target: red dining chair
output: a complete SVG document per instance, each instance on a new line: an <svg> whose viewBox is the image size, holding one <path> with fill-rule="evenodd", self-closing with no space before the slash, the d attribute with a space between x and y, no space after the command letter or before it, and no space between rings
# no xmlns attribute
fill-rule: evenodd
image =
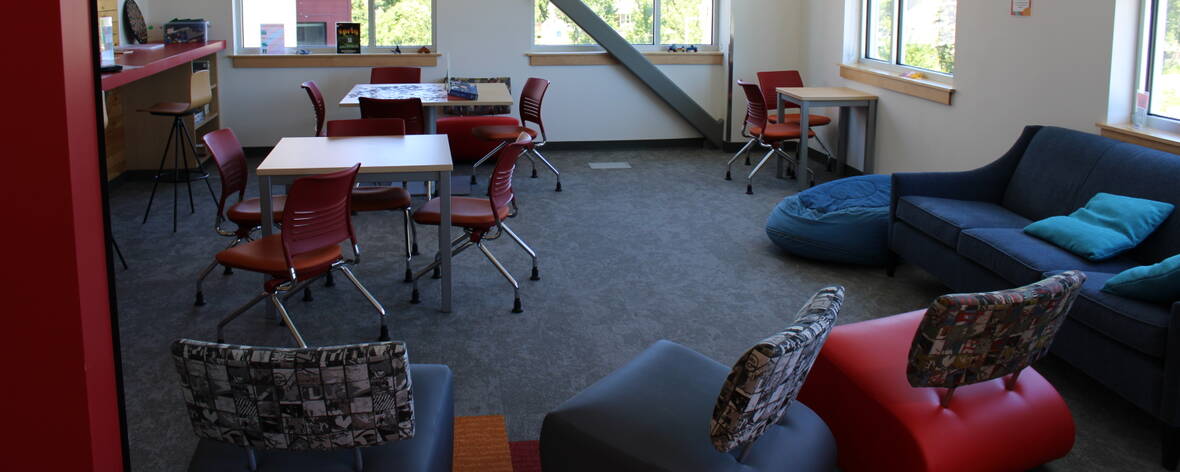
<svg viewBox="0 0 1180 472"><path fill-rule="evenodd" d="M452 255L456 255L475 244L514 288L514 313L523 312L519 292L519 284L485 245L485 241L498 238L505 233L522 248L532 259L531 280L539 280L538 257L530 247L504 223L504 218L516 215L510 208L515 206L512 179L516 161L522 153L527 152L532 139L523 131L517 140L498 151L495 167L489 181L488 198L451 197L452 226L462 228L464 233L450 242ZM419 225L441 225L441 202L439 198L434 198L425 203L420 209L414 212L414 219ZM410 303L420 303L417 280L428 272L437 270L441 261L436 254L435 261L413 275L414 286Z"/></svg>
<svg viewBox="0 0 1180 472"><path fill-rule="evenodd" d="M745 93L747 101L747 111L741 134L751 139L727 162L726 180L732 180L731 169L735 160L756 144L769 150L747 176L747 194L752 194L752 179L772 155L777 155L789 162L788 175L794 176L794 167L798 165L797 158L789 154L783 147L783 142L800 139L802 129L798 123L768 123L767 110L761 91L756 84L739 80L737 81ZM814 186L814 176L810 169L805 169L809 174L809 183ZM809 130L809 136L814 136L814 132Z"/></svg>
<svg viewBox="0 0 1180 472"><path fill-rule="evenodd" d="M757 76L768 110L772 110L767 119L772 123L777 122L777 94L776 89L780 87L805 87L801 75L798 70L785 70L783 71L768 71L758 72ZM801 123L801 113L786 113L786 111L800 108L787 100L784 104L784 122ZM809 128L829 125L833 121L829 117L809 112ZM824 142L816 135L816 142L821 146L828 157L827 166L828 171L834 170L835 158ZM749 158L747 153L746 160L749 165Z"/></svg>
<svg viewBox="0 0 1180 472"><path fill-rule="evenodd" d="M334 271L342 272L378 312L381 326L379 340L389 340L385 308L364 288L348 266L359 264L360 252L350 216L350 193L361 165L357 164L349 169L322 175L299 178L294 181L287 196L282 232L223 250L216 255L217 262L223 265L270 276L261 293L219 322L217 328L217 342L224 342L223 332L224 326L265 298L269 298L300 348L308 346L292 321L280 297L284 300L318 278ZM352 248L352 259L345 259L339 243L349 240Z"/></svg>
<svg viewBox="0 0 1180 472"><path fill-rule="evenodd" d="M370 84L396 84L421 83L421 69L416 67L375 67L371 69Z"/></svg>
<svg viewBox="0 0 1180 472"><path fill-rule="evenodd" d="M221 178L221 195L217 202L217 211L214 228L218 235L233 238L227 248L252 240L251 234L262 226L261 201L257 198L244 198L249 176L243 149L232 130L227 128L207 133L201 138L210 153ZM272 197L273 221L281 224L286 197L282 195ZM200 306L205 304L200 288L201 283L218 264L215 259L199 275L197 284L198 288L195 304ZM237 229L231 230L221 227L226 220L235 224ZM237 202L228 206L230 198L237 194ZM225 274L232 274L232 269L226 265Z"/></svg>
<svg viewBox="0 0 1180 472"><path fill-rule="evenodd" d="M313 105L315 116L315 136L320 137L325 136L324 131L325 113L325 102L322 94L315 81L308 81L301 84L301 86L307 93Z"/></svg>
<svg viewBox="0 0 1180 472"><path fill-rule="evenodd" d="M405 282L411 282L411 257L418 253L416 238L416 230L411 220L411 196L405 188L389 186L357 186L352 189L352 212L383 211L401 211L403 215L405 243ZM327 137L384 136L400 136L405 134L404 120L395 118L332 120L327 122Z"/></svg>
<svg viewBox="0 0 1180 472"><path fill-rule="evenodd" d="M359 102L362 119L379 118L399 118L405 121L406 134L416 135L425 133L425 119L421 98L397 99L384 99L360 97Z"/></svg>
<svg viewBox="0 0 1180 472"><path fill-rule="evenodd" d="M526 145L524 155L528 157L533 167L531 177L537 178L536 164L533 160L534 156L553 172L557 180L555 191L562 191L559 171L537 150L547 142L547 137L541 116L542 102L550 82L544 79L536 78L529 78L523 88L519 104L520 124L516 126L496 125L475 127L471 132L476 136L484 140L500 142L495 148L473 164L471 182L476 183L475 169L510 144L518 141L517 137L522 133L526 133L534 140L538 135L538 131L526 126L530 121L537 126L541 140L537 141L531 141Z"/></svg>

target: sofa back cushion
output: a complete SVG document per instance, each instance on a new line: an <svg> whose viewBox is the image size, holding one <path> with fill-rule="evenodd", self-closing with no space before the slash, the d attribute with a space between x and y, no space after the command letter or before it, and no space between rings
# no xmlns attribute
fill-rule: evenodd
<svg viewBox="0 0 1180 472"><path fill-rule="evenodd" d="M1117 143L1106 151L1085 180L1072 204L1079 207L1099 192L1103 192L1170 203L1180 207L1180 156L1127 143ZM1165 221L1140 244L1125 254L1144 265L1153 264L1180 253L1180 217L1173 212Z"/></svg>
<svg viewBox="0 0 1180 472"><path fill-rule="evenodd" d="M1103 154L1118 142L1092 134L1055 127L1044 127L1035 135L1021 158L1004 194L1002 206L1031 220L1039 220L1058 215L1065 215L1082 206L1093 193L1078 201L1078 192Z"/></svg>

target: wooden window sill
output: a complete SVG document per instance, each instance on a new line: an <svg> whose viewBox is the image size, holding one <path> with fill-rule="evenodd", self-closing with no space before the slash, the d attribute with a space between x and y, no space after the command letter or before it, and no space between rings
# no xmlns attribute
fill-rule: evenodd
<svg viewBox="0 0 1180 472"><path fill-rule="evenodd" d="M1175 154L1180 154L1180 134L1177 134L1150 128L1134 128L1130 123L1113 124L1100 122L1096 124L1100 130L1100 134L1103 136L1138 145Z"/></svg>
<svg viewBox="0 0 1180 472"><path fill-rule="evenodd" d="M229 56L235 68L298 68L321 67L367 67L390 66L423 66L428 67L437 66L439 53L420 54L416 53L405 53L401 54L309 54L303 55L293 54L277 55L241 54Z"/></svg>
<svg viewBox="0 0 1180 472"><path fill-rule="evenodd" d="M955 90L953 86L929 80L903 77L887 73L860 65L850 64L841 64L840 69L840 76L847 79L890 90L900 93L917 97L946 105L951 105Z"/></svg>
<svg viewBox="0 0 1180 472"><path fill-rule="evenodd" d="M533 52L525 53L529 58L529 66L569 66L592 65L605 65L618 64L617 60L607 52L598 51L590 52ZM705 51L696 53L646 52L642 54L655 65L719 65L723 63L723 54L718 51Z"/></svg>

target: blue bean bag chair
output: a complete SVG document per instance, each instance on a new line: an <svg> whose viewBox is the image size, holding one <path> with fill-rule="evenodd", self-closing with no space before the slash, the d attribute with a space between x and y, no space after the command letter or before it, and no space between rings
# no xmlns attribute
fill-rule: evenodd
<svg viewBox="0 0 1180 472"><path fill-rule="evenodd" d="M846 178L822 184L786 198L779 203L768 218L766 230L771 241L781 248L795 255L819 260L868 265L884 265L887 259L887 232L891 195L891 177L887 175L867 175Z"/></svg>

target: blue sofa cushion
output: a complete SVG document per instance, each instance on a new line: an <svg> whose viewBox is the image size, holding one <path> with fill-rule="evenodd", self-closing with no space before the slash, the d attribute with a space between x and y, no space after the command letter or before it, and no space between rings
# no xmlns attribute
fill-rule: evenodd
<svg viewBox="0 0 1180 472"><path fill-rule="evenodd" d="M1093 261L1104 260L1135 247L1151 234L1173 212L1174 206L1169 203L1105 193L1100 192L1092 197L1086 205L1067 216L1056 216L1035 222L1024 228L1026 232Z"/></svg>
<svg viewBox="0 0 1180 472"><path fill-rule="evenodd" d="M545 416L541 432L540 445L543 469L548 470L574 471L639 470L662 471L754 471L761 470L830 471L835 467L835 441L827 427L817 415L800 402L793 402L782 420L767 430L759 440L751 445L745 461L739 464L734 453L717 452L712 445L709 432L711 417L718 395L730 369L686 347L667 341L658 341L626 365L598 381Z"/></svg>
<svg viewBox="0 0 1180 472"><path fill-rule="evenodd" d="M1180 301L1180 253L1156 264L1131 268L1116 275L1102 288L1105 292L1154 303L1168 303Z"/></svg>
<svg viewBox="0 0 1180 472"><path fill-rule="evenodd" d="M1161 359L1166 355L1168 327L1171 317L1169 305L1146 302L1104 292L1101 288L1116 274L1099 272L1087 272L1087 280L1069 315L1070 319L1080 323L1146 355ZM1061 271L1054 271L1045 275L1056 275Z"/></svg>
<svg viewBox="0 0 1180 472"><path fill-rule="evenodd" d="M877 265L885 263L888 254L887 235L891 183L889 175L868 175L841 179L820 185L783 199L771 213L767 220L766 231L769 238L782 249L799 256L822 260L856 264Z"/></svg>
<svg viewBox="0 0 1180 472"><path fill-rule="evenodd" d="M1021 228L976 228L963 231L959 241L957 252L964 257L992 271L1016 285L1030 284L1041 279L1043 273L1056 270L1081 270L1088 273L1092 271L1115 273L1138 264L1128 258L1120 256L1100 262L1089 261L1047 242L1025 234Z"/></svg>
<svg viewBox="0 0 1180 472"><path fill-rule="evenodd" d="M965 229L985 227L1022 228L1028 225L1031 221L995 203L987 202L920 196L906 196L897 200L896 217L952 248L957 246L960 232Z"/></svg>
<svg viewBox="0 0 1180 472"><path fill-rule="evenodd" d="M1118 141L1091 134L1055 127L1044 127L1034 136L1022 157L1007 186L1001 205L1031 220L1039 220L1052 216L1066 214L1082 206L1092 193L1079 197L1079 190L1092 175L1091 171L1107 150L1111 149Z"/></svg>

